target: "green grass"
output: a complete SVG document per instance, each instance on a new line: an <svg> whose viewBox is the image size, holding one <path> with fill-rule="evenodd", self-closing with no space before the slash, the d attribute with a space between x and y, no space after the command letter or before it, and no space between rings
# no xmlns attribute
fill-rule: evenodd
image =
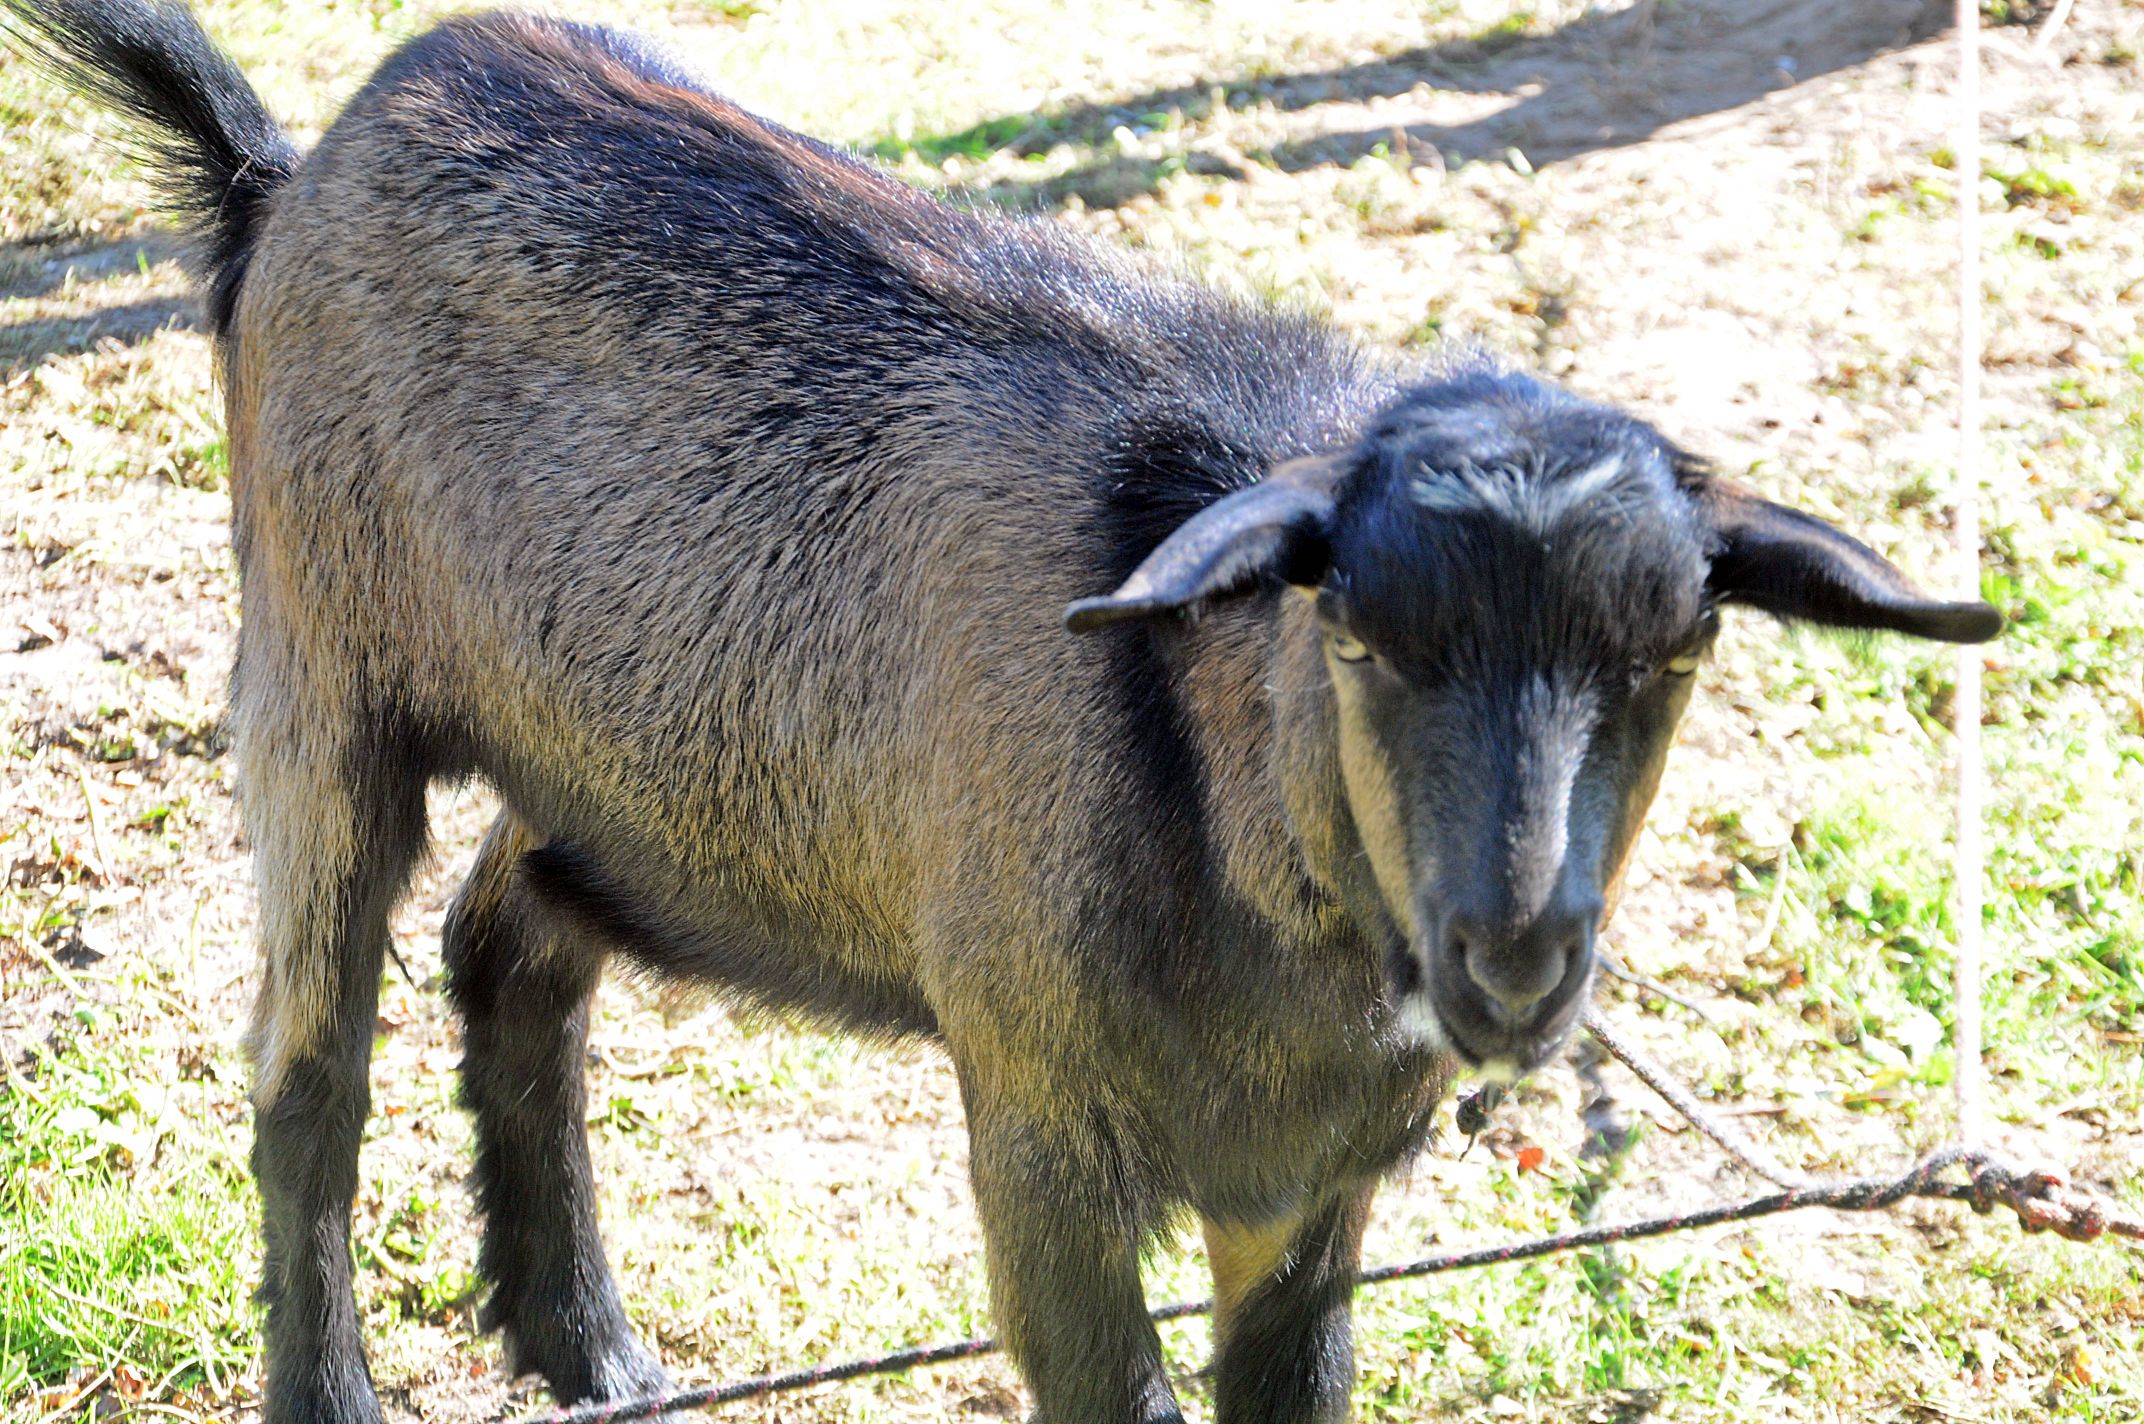
<svg viewBox="0 0 2144 1424"><path fill-rule="evenodd" d="M1984 738L1987 761L1991 1042L2004 1051L2051 1053L2071 1062L2099 1056L2101 1035L2144 1023L2144 707L2136 699L2144 660L2144 549L2133 529L2144 457L2144 356L2130 355L2055 419L2054 444L2038 468L2061 470L2060 493L2029 510L1999 498L1986 536L1990 555L1984 590L2014 620L1988 661ZM1952 1008L1948 948L1952 941L1948 808L1914 791L1926 768L1869 761L1869 733L1847 729L1820 753L1852 770L1795 830L1791 855L1728 843L1744 864L1751 898L1788 897L1773 956L1802 968L1801 1009L1820 1008L1850 1031L1882 1034L1884 1022L1925 1014L1947 1032ZM1919 744L1946 753L1950 670L1929 654L1890 649L1840 654L1832 667L1787 674L1819 683L1845 707L1905 706L1919 719Z"/></svg>
<svg viewBox="0 0 2144 1424"><path fill-rule="evenodd" d="M224 1396L249 1367L257 1345L249 1297L257 1252L255 1212L240 1135L228 1102L214 1103L210 1084L186 1081L122 1025L85 1006L55 1043L12 1077L0 1099L0 1216L10 1227L0 1238L0 1397L15 1396L31 1383L55 1383L78 1371L121 1369L152 1382L156 1394ZM134 991L154 1003L144 985Z"/></svg>

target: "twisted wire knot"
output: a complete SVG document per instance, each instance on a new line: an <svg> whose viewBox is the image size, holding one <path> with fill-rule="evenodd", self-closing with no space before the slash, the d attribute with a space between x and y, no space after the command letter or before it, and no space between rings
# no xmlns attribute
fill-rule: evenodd
<svg viewBox="0 0 2144 1424"><path fill-rule="evenodd" d="M2026 1232L2052 1231L2066 1239L2081 1242L2095 1241L2119 1223L2111 1216L2105 1201L2095 1194L2074 1189L2066 1172L2052 1164L2019 1169L1992 1157L1980 1156L1972 1165L1969 1201L1975 1211L1986 1215L1997 1203L2012 1209ZM2134 1228L2120 1234L2135 1235Z"/></svg>

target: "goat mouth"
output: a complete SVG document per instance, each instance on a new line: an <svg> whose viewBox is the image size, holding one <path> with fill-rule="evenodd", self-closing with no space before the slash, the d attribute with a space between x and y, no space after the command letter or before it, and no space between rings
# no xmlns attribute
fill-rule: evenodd
<svg viewBox="0 0 2144 1424"><path fill-rule="evenodd" d="M1565 1042L1576 1025L1589 998L1594 971L1593 955L1589 952L1571 966L1564 979L1532 1022L1516 1030L1499 1026L1461 991L1441 981L1434 973L1416 996L1426 1009L1433 1011L1441 1038L1468 1067L1486 1075L1507 1080L1528 1073L1550 1058Z"/></svg>
<svg viewBox="0 0 2144 1424"><path fill-rule="evenodd" d="M1591 953L1573 965L1541 1014L1530 1024L1516 1030L1500 1024L1429 970L1404 940L1395 940L1388 949L1386 971L1389 999L1402 1032L1416 1045L1453 1054L1474 1074L1508 1083L1534 1070L1554 1054L1568 1038L1587 999L1593 973Z"/></svg>

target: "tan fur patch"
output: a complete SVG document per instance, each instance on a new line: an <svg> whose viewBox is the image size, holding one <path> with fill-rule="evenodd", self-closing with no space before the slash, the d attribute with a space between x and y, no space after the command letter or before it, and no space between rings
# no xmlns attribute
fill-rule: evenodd
<svg viewBox="0 0 2144 1424"><path fill-rule="evenodd" d="M265 1108L281 1094L290 1066L317 1051L339 1012L336 962L322 947L339 936L333 924L339 909L331 877L353 863L357 853L356 825L345 791L311 772L324 755L337 762L336 754L287 742L266 753L250 745L255 739L240 731L240 799L247 812L260 894L259 933L264 972L247 1041L253 1062L255 1106Z"/></svg>
<svg viewBox="0 0 2144 1424"><path fill-rule="evenodd" d="M1225 1332L1229 1319L1261 1283L1274 1277L1284 1268L1303 1224L1300 1216L1290 1215L1257 1225L1225 1223L1201 1216L1201 1224L1215 1287L1215 1317L1217 1333Z"/></svg>
<svg viewBox="0 0 2144 1424"><path fill-rule="evenodd" d="M1406 832L1393 771L1370 729L1351 675L1335 665L1332 670L1338 706L1341 764L1351 811L1388 911L1411 938L1417 933L1412 903L1413 878Z"/></svg>

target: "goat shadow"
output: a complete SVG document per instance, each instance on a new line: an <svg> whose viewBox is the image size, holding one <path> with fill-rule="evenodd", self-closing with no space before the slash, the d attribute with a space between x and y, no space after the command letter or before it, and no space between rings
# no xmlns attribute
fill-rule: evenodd
<svg viewBox="0 0 2144 1424"><path fill-rule="evenodd" d="M997 116L955 133L871 146L881 158L914 152L929 161L1007 151L1027 157L1066 144L1096 150L1094 157L1053 178L997 181L969 193L999 206L1051 209L1076 196L1091 206L1113 206L1157 189L1177 169L1240 177L1240 167L1224 156L1193 152L1155 158L1120 152L1114 136L1121 126L1138 132L1206 121L1221 106L1232 109L1264 104L1288 114L1325 109L1341 121L1333 129L1291 137L1257 157L1286 173L1352 163L1380 149L1420 156L1433 151L1448 164L1519 154L1534 169L1594 151L1640 143L1671 123L1742 106L1779 90L1855 66L1942 33L1953 19L1949 0L1642 0L1614 13L1595 10L1549 33L1530 35L1515 26L1469 39L1437 43L1355 65L1283 75L1222 79L1034 113Z"/></svg>
<svg viewBox="0 0 2144 1424"><path fill-rule="evenodd" d="M935 163L957 154L1040 153L1065 143L1093 152L1069 171L1046 179L1001 181L965 191L968 197L1002 207L1057 208L1076 196L1091 206L1113 206L1154 190L1179 167L1224 177L1243 176L1233 158L1194 150L1157 158L1121 152L1114 136L1121 126L1144 130L1211 119L1217 109L1266 104L1285 114L1325 112L1342 123L1287 139L1258 157L1286 173L1353 163L1379 149L1418 157L1433 152L1448 164L1519 154L1535 169L1598 150L1639 143L1669 124L1738 107L1778 90L1851 67L1943 32L1953 15L1948 0L1641 0L1617 12L1592 11L1552 32L1532 36L1515 27L1331 69L1185 85L1035 113L1000 115L954 133L872 145L881 158L912 152ZM43 316L0 325L0 370L16 371L108 341L136 344L168 326L198 324L192 298L153 298L74 316ZM0 299L32 299L178 254L181 245L172 233L151 232L57 254L35 241L0 244Z"/></svg>
<svg viewBox="0 0 2144 1424"><path fill-rule="evenodd" d="M108 241L59 244L35 239L0 243L0 303L35 300L66 291L72 284L88 290L105 281L181 255L184 246L175 234L151 229ZM77 353L105 342L136 345L167 327L193 328L197 323L197 303L191 296L155 297L74 314L33 316L0 324L0 371L13 372L33 368L51 356Z"/></svg>

